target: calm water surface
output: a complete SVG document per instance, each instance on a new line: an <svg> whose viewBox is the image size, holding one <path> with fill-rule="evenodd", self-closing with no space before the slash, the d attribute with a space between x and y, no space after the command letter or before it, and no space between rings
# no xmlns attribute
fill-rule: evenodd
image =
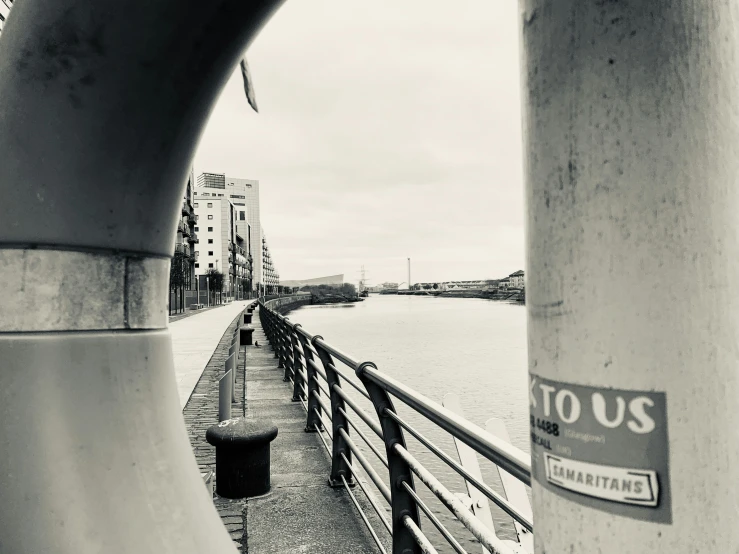
<svg viewBox="0 0 739 554"><path fill-rule="evenodd" d="M372 295L363 302L347 305L305 306L289 314L290 321L301 323L309 333L322 335L326 341L360 361L374 361L378 368L439 403L445 394L452 392L460 397L467 418L484 428L486 420L493 417L503 419L513 444L524 451L529 452L528 430L526 324L525 308L520 305L487 300L384 295ZM465 492L464 484L451 469L412 438L408 440L409 450L453 492ZM461 543L471 552L479 552L474 539L417 479L416 486L426 502L455 536L465 538ZM457 460L456 450L450 436L395 400L396 409L418 429ZM511 520L492 505L497 533L502 538L513 538ZM452 552L429 521L424 521L423 529L441 552ZM496 472L490 463L480 458L484 480L495 489L501 491ZM386 475L386 470L367 448L368 456L381 474ZM373 414L366 401L363 406ZM355 435L355 442L362 443Z"/></svg>

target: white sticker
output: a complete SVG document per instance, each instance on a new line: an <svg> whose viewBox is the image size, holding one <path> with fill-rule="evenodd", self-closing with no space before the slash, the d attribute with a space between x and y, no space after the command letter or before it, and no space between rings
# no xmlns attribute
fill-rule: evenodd
<svg viewBox="0 0 739 554"><path fill-rule="evenodd" d="M547 481L560 487L588 496L621 503L645 506L657 506L659 499L659 488L656 471L625 468L584 462L544 453Z"/></svg>

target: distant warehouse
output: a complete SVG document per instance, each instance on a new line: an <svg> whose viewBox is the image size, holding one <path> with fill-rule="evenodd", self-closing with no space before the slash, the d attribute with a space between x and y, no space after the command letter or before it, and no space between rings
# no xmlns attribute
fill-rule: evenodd
<svg viewBox="0 0 739 554"><path fill-rule="evenodd" d="M280 284L285 287L289 287L293 288L297 287L323 285L343 285L343 274L336 275L302 280L281 280Z"/></svg>

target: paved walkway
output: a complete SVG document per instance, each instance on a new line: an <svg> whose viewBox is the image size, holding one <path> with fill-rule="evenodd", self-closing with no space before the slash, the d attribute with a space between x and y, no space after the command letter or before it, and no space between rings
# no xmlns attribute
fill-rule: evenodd
<svg viewBox="0 0 739 554"><path fill-rule="evenodd" d="M263 496L248 499L230 500L214 495L214 503L239 552L254 554L323 554L334 553L373 554L378 551L344 489L331 489L327 484L331 462L316 434L304 432L306 414L300 402L291 402L292 386L282 380L285 371L279 368L255 311L253 320L254 337L262 347L248 346L240 350L236 370L236 402L232 404L232 417L246 416L271 419L279 428L278 436L271 444L271 491ZM213 323L221 334L215 342L191 396L187 393L183 414L191 444L201 471L215 470L215 451L205 440L205 432L209 426L217 423L218 403L218 379L222 377L237 313L242 308L233 307L227 318L228 307L216 310L212 314L224 313L220 320ZM366 511L372 511L358 487L353 490ZM182 323L210 315L205 313L185 319ZM379 529L379 522L373 521L375 527Z"/></svg>
<svg viewBox="0 0 739 554"><path fill-rule="evenodd" d="M306 412L300 402L291 402L293 385L283 381L284 370L279 368L255 311L254 338L265 347L258 349L248 348L246 360L246 418L267 418L278 426L278 436L271 444L271 491L264 496L247 499L245 512L246 550L251 554L284 553L319 554L336 553L375 554L378 550L344 489L329 487L327 483L331 462L316 433L305 433ZM357 486L354 491L367 514L373 511ZM378 532L383 532L378 521L371 517Z"/></svg>
<svg viewBox="0 0 739 554"><path fill-rule="evenodd" d="M175 373L181 407L184 407L227 328L238 314L252 301L233 302L217 309L210 310L170 323L169 328L171 333Z"/></svg>

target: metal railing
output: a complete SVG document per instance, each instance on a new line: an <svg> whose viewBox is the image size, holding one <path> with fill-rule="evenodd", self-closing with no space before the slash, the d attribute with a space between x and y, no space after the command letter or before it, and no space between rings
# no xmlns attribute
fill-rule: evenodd
<svg viewBox="0 0 739 554"><path fill-rule="evenodd" d="M522 509L484 483L478 468L476 473L449 455L422 433L395 409L393 402L397 400L448 434L464 448L468 447L526 486L531 486L531 471L529 455L379 370L373 362L360 362L326 342L320 335L313 335L275 310L296 301L289 298L260 302L259 317L280 368L284 370L284 381L292 383L292 401L301 402L307 412L306 431L317 432L331 459L329 482L332 486L345 488L381 552L387 552L380 534L370 520L375 519L390 534L393 554L409 552L438 552L421 528L420 512L424 514L453 549L460 554L467 552L460 542L422 498L429 493L418 494L415 481L421 481L438 501L478 540L487 552L509 554L533 549L532 533L533 527L527 496L523 495L527 509ZM480 494L478 498L491 501L514 520L520 542L498 539L491 521L487 524L475 515L475 504L461 500L412 454L406 442L406 432L456 473ZM376 516L368 516L351 490L356 484L361 488ZM370 482L389 506L392 518L389 522L369 486ZM360 405L367 402L373 407L374 414L362 409ZM378 469L370 462L376 458L383 465ZM374 445L375 436L382 442L384 448Z"/></svg>

